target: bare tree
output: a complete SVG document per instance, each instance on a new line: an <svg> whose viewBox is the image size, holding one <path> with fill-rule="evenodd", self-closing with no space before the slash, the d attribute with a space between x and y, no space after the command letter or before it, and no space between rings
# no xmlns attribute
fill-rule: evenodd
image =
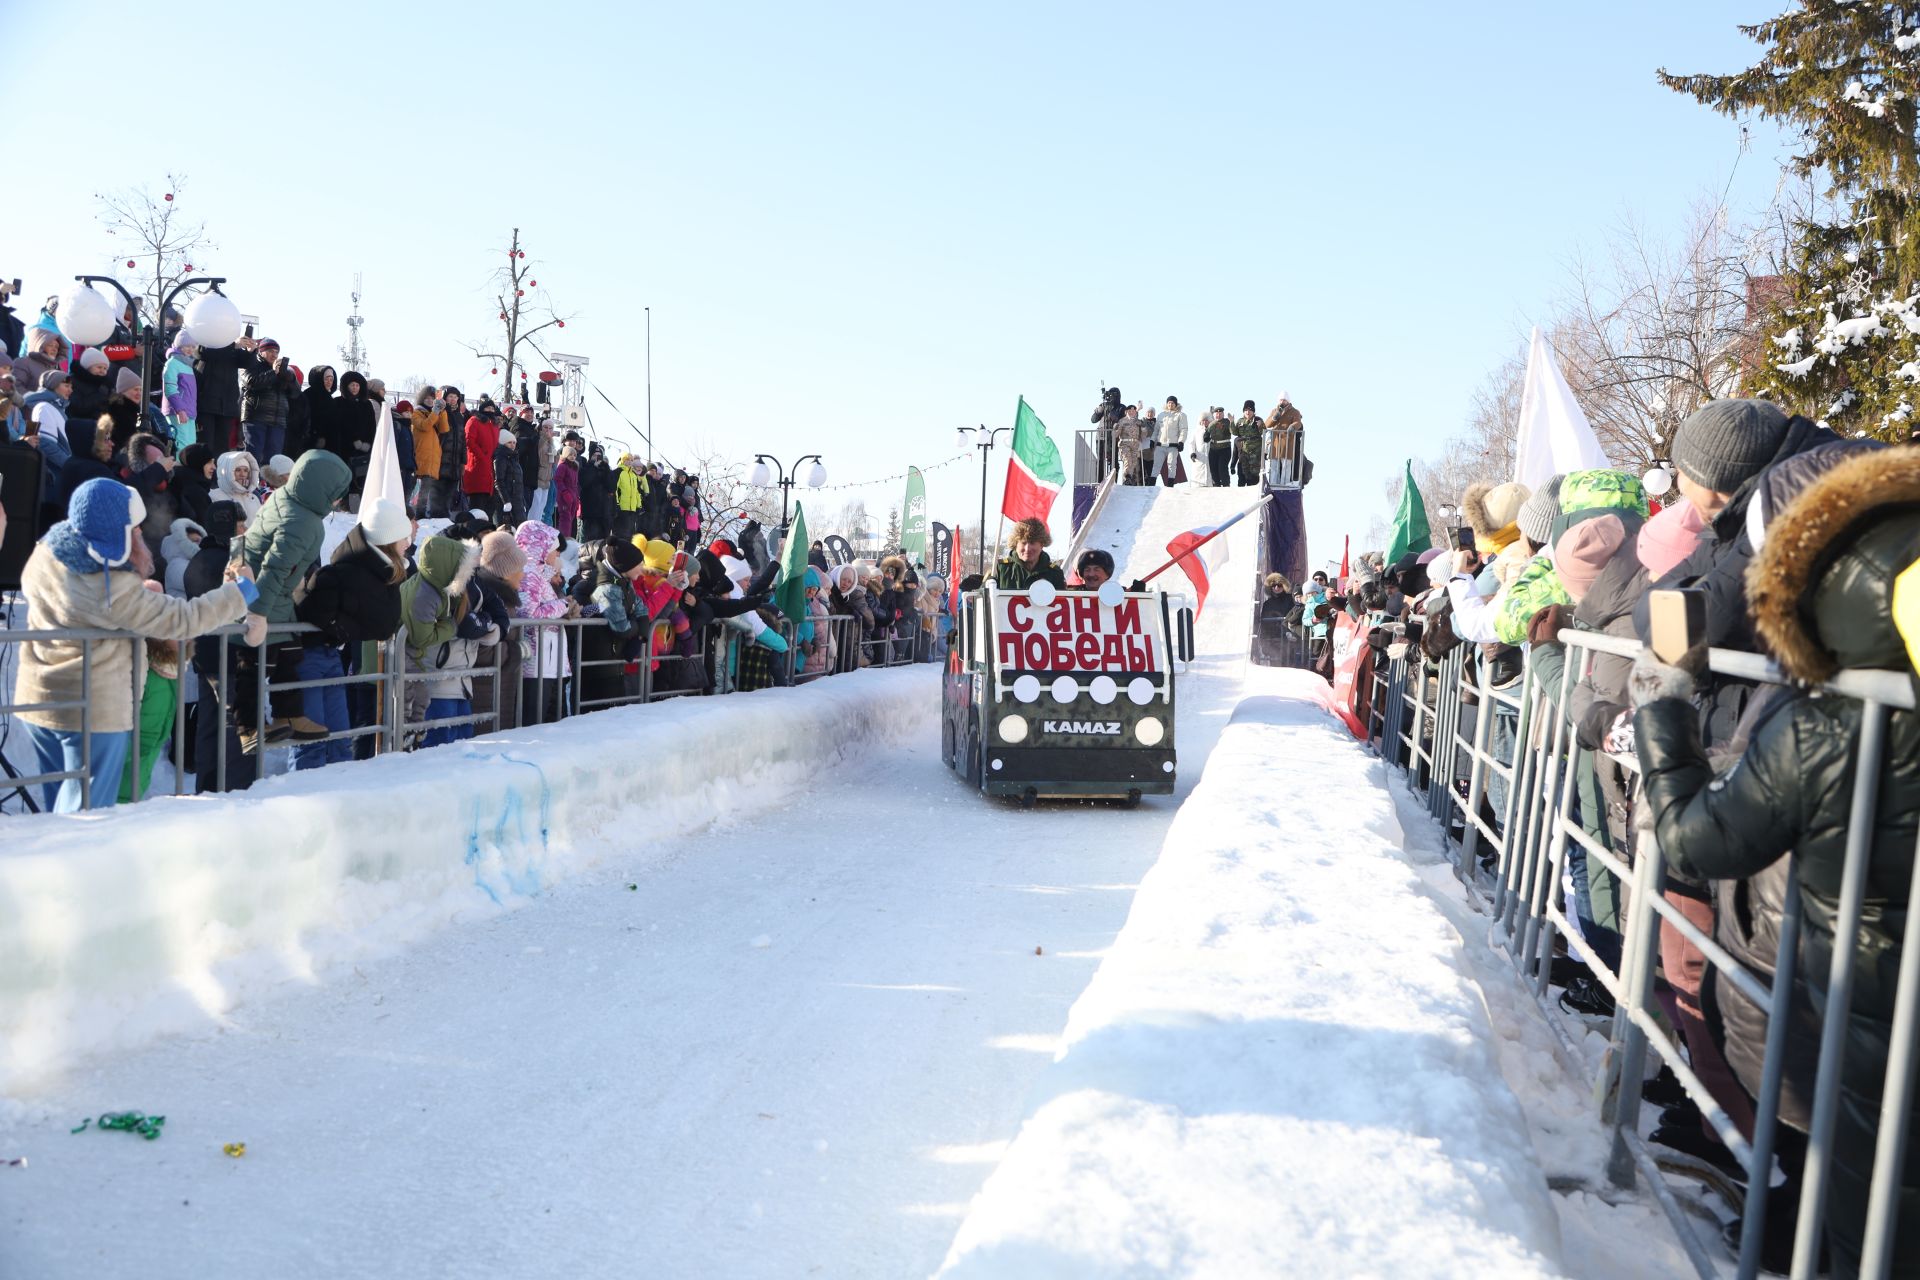
<svg viewBox="0 0 1920 1280"><path fill-rule="evenodd" d="M781 512L779 490L755 488L746 482L750 463L705 439L696 439L685 454L684 469L700 478L700 486L703 526L721 537L751 519L770 529L778 526Z"/></svg>
<svg viewBox="0 0 1920 1280"><path fill-rule="evenodd" d="M513 399L515 370L532 366L528 353L538 354L533 337L550 328L564 328L570 316L563 317L553 310L549 297L532 273L537 264L528 260L516 226L511 233L505 264L493 273L490 286L496 294L501 336L478 343L464 343L476 357L496 360L495 373L502 374L501 402Z"/></svg>
<svg viewBox="0 0 1920 1280"><path fill-rule="evenodd" d="M118 247L113 272L134 271L136 286L128 290L144 303L142 308L155 324L163 322L158 311L168 290L197 271L207 271L207 258L218 246L206 237L205 224L184 218L179 197L186 184L184 175L167 174L165 191L156 198L146 186L110 193L95 193L98 215L107 235L116 239Z"/></svg>
<svg viewBox="0 0 1920 1280"><path fill-rule="evenodd" d="M1745 236L1731 229L1725 206L1705 199L1694 207L1685 233L1677 245L1661 244L1640 225L1629 222L1612 238L1604 265L1577 260L1572 269L1572 290L1554 339L1573 389L1609 458L1630 470L1667 457L1675 429L1706 401L1736 393L1750 350L1749 283L1777 249L1768 222Z"/></svg>

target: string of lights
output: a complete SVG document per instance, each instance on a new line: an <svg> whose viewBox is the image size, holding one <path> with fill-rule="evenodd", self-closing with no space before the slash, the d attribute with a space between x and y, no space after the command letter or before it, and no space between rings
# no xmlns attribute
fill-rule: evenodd
<svg viewBox="0 0 1920 1280"><path fill-rule="evenodd" d="M904 471L897 474L885 476L874 479L842 484L830 484L822 486L814 492L858 489L880 485L903 482L907 479L907 473ZM935 463L915 468L924 475L969 459L969 454L963 453Z"/></svg>

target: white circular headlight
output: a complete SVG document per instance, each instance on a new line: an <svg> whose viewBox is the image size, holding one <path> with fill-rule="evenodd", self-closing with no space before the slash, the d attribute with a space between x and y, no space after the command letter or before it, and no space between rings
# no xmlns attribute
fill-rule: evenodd
<svg viewBox="0 0 1920 1280"><path fill-rule="evenodd" d="M1053 700L1064 703L1073 701L1078 695L1080 687L1074 677L1067 675L1061 675L1052 682L1049 692Z"/></svg>
<svg viewBox="0 0 1920 1280"><path fill-rule="evenodd" d="M1101 674L1089 682L1088 691L1095 702L1101 705L1110 705L1118 695L1118 685L1109 675Z"/></svg>
<svg viewBox="0 0 1920 1280"><path fill-rule="evenodd" d="M994 758L991 762L991 768L997 771L1002 770L1004 766L1003 761L998 758ZM1169 771L1171 766L1169 764Z"/></svg>
<svg viewBox="0 0 1920 1280"><path fill-rule="evenodd" d="M1142 745L1151 747L1159 743L1164 738L1164 726L1157 717L1149 716L1140 719L1134 726L1134 732L1137 739Z"/></svg>
<svg viewBox="0 0 1920 1280"><path fill-rule="evenodd" d="M998 731L1002 739L1009 743L1020 743L1026 739L1028 732L1028 724L1025 718L1019 715L1008 715L999 720Z"/></svg>
<svg viewBox="0 0 1920 1280"><path fill-rule="evenodd" d="M1138 676L1129 681L1127 688L1128 697L1134 704L1142 706L1148 705L1155 695L1155 689L1153 683L1145 677Z"/></svg>
<svg viewBox="0 0 1920 1280"><path fill-rule="evenodd" d="M1016 678L1011 687L1012 694L1020 703L1031 703L1037 701L1041 692L1041 686L1037 677L1031 674L1025 674Z"/></svg>

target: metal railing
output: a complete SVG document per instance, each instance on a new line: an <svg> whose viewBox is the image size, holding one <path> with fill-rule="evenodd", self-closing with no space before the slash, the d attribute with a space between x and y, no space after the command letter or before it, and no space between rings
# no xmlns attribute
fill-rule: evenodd
<svg viewBox="0 0 1920 1280"><path fill-rule="evenodd" d="M1490 941L1507 951L1543 1008L1558 938L1615 1000L1601 1090L1603 1119L1613 1130L1607 1177L1622 1188L1645 1176L1701 1277L1759 1275L1777 1141L1802 910L1792 853L1772 976L1745 966L1666 897L1667 868L1650 831L1630 831L1625 849L1586 829L1577 797L1582 773L1603 757L1637 783L1639 764L1632 754L1580 749L1566 707L1598 654L1632 660L1642 645L1592 631L1562 631L1566 659L1556 685L1541 678L1529 651L1517 687L1494 688L1489 663L1469 645L1457 645L1439 662L1413 648L1376 666L1368 725L1370 746L1404 770L1406 783L1450 833L1458 829L1454 870L1491 922ZM1914 710L1913 684L1897 672L1844 672L1817 692L1859 702L1862 726L1853 763L1851 806L1818 1057L1814 1071L1792 1276L1815 1276L1826 1222L1856 948L1863 913L1889 712ZM1751 1133L1744 1132L1702 1081L1659 1011L1656 990L1662 929L1695 948L1716 973L1766 1012L1767 1028ZM1651 1146L1638 1130L1648 1050L1668 1067L1745 1174L1737 1259L1696 1233L1697 1218L1681 1207L1668 1176L1687 1177L1692 1167ZM1920 1033L1920 910L1907 913L1865 1225L1861 1276L1884 1278L1892 1262ZM1607 964L1568 909L1570 852L1575 849L1624 888L1618 966ZM1707 667L1718 677L1764 684L1790 684L1776 665L1755 654L1711 650ZM1570 1065L1581 1061L1564 1026L1548 1011Z"/></svg>
<svg viewBox="0 0 1920 1280"><path fill-rule="evenodd" d="M605 708L737 690L724 674L737 668L746 637L740 630L716 621L670 652L651 652L650 627L643 629L633 657L622 656L620 643L608 634L610 655L590 656L589 636L610 632L604 617L514 618L491 643L476 640L466 665L437 665L410 658L404 631L385 641L340 647L343 674L312 678L285 678L295 659L281 649L320 634L309 623L272 624L260 649L245 645L241 623L222 627L182 644L171 732L172 794L181 795L211 772L212 790L225 792L237 773L235 749L248 759L247 782L257 775L269 746L292 748L295 768L303 768L301 748L369 739L376 754L415 749L437 728L461 736L551 722ZM0 713L73 712L79 721L80 768L23 773L0 754L0 798L18 794L29 811L40 810L41 792L72 781L79 786L81 809L94 808L95 673L101 645L130 645L144 652L144 638L105 629L0 629L0 649L41 641L80 645L80 696L62 701L0 703ZM869 666L896 666L931 658L932 642L922 628L910 638L860 635L858 618L833 616L816 633L830 655L812 671L785 618L775 627L789 647L771 659L772 685L800 684ZM372 693L342 726L328 726L325 736L268 743L267 731L276 703L290 717L294 700L312 689L366 689ZM131 681L131 731L127 754L133 802L146 796L148 771L140 766L145 664L135 656ZM217 715L218 725L197 736L212 754L188 764L188 682L204 679L207 693L195 715ZM456 682L470 708L461 714L430 716L419 686ZM200 643L209 646L210 672L194 661ZM370 669L358 669L356 650L371 660ZM110 782L117 799L120 779Z"/></svg>

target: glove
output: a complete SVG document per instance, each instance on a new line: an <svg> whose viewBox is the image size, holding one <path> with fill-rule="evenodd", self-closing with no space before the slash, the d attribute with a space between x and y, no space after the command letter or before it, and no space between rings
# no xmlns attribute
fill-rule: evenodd
<svg viewBox="0 0 1920 1280"><path fill-rule="evenodd" d="M1471 576L1478 572L1479 564L1478 557L1475 552L1468 550L1457 550L1453 553L1452 562L1452 576Z"/></svg>
<svg viewBox="0 0 1920 1280"><path fill-rule="evenodd" d="M786 653L789 647L787 641L776 631L769 629L760 633L757 639L760 644L772 651L778 653Z"/></svg>
<svg viewBox="0 0 1920 1280"><path fill-rule="evenodd" d="M1635 751L1635 741L1634 726L1631 710L1623 710L1615 719L1605 736L1603 746L1607 753L1630 755Z"/></svg>
<svg viewBox="0 0 1920 1280"><path fill-rule="evenodd" d="M268 629L268 620L261 614L248 613L245 622L244 642L250 647L259 648L264 644Z"/></svg>
<svg viewBox="0 0 1920 1280"><path fill-rule="evenodd" d="M1695 673L1686 665L1670 665L1662 662L1648 649L1636 659L1631 670L1629 688L1631 703L1635 709L1666 698L1690 699L1696 689Z"/></svg>
<svg viewBox="0 0 1920 1280"><path fill-rule="evenodd" d="M1536 612L1529 622L1527 630L1527 641L1534 646L1556 643L1561 631L1566 628L1571 619L1571 612L1566 604L1555 604L1543 608Z"/></svg>

